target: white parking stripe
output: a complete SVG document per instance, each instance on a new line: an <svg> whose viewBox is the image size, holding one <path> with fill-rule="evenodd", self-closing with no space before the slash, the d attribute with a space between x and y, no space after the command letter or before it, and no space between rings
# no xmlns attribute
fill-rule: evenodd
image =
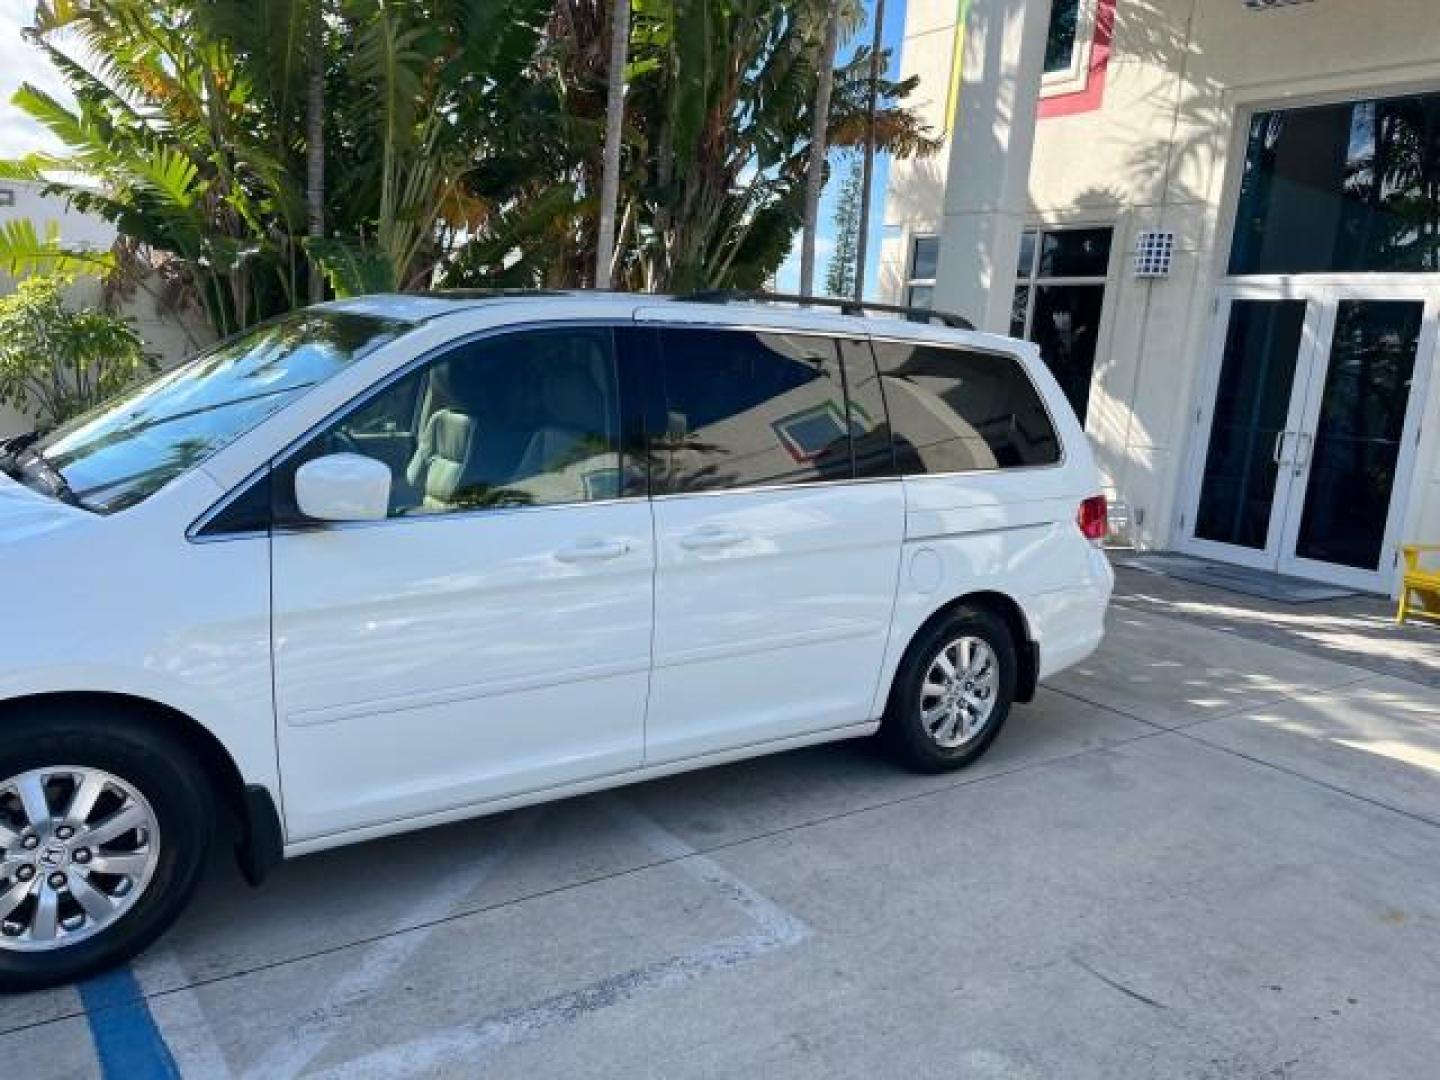
<svg viewBox="0 0 1440 1080"><path fill-rule="evenodd" d="M173 949L164 946L147 956L136 968L137 980L146 993L151 1014L182 1076L199 1080L226 1080L233 1075L207 1015Z"/></svg>
<svg viewBox="0 0 1440 1080"><path fill-rule="evenodd" d="M493 846L480 858L462 865L431 888L417 905L408 909L387 935L366 948L357 965L331 987L321 1004L292 1024L286 1038L277 1042L245 1075L260 1080L291 1080L327 1048L331 1041L373 994L380 990L428 940L435 927L410 930L418 924L433 923L448 916L504 863L533 829L546 810L540 807L511 814Z"/></svg>
<svg viewBox="0 0 1440 1080"><path fill-rule="evenodd" d="M806 925L673 834L611 795L603 800L611 814L658 855L718 892L760 926L758 932L714 942L683 954L601 979L584 987L533 1004L384 1048L317 1074L335 1080L375 1077L427 1076L450 1064L461 1062L473 1073L498 1051L549 1028L574 1022L593 1012L650 993L683 985L700 977L747 963L765 954L797 944L811 933Z"/></svg>

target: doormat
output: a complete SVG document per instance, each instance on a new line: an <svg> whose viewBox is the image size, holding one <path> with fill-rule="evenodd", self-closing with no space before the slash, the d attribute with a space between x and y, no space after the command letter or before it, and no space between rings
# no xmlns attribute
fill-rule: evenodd
<svg viewBox="0 0 1440 1080"><path fill-rule="evenodd" d="M1211 562L1182 555L1163 554L1133 556L1117 560L1119 565L1188 582L1284 603L1300 604L1330 601L1358 595L1356 590L1250 568Z"/></svg>

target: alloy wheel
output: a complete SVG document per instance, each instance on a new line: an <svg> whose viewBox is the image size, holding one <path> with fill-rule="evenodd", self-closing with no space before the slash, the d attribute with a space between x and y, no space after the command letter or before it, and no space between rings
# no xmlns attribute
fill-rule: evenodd
<svg viewBox="0 0 1440 1080"><path fill-rule="evenodd" d="M39 952L64 948L103 932L136 904L153 877L159 858L160 836L155 813L140 791L123 779L97 768L57 766L27 771L0 781L0 950Z"/></svg>
<svg viewBox="0 0 1440 1080"><path fill-rule="evenodd" d="M936 745L947 750L957 749L970 743L983 732L994 711L997 698L999 666L995 651L980 637L964 636L950 642L940 649L927 670L921 689L919 707L922 726Z"/></svg>

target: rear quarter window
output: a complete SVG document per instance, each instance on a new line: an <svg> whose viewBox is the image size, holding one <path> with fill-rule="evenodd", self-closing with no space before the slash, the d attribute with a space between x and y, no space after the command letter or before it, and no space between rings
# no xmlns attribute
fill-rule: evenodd
<svg viewBox="0 0 1440 1080"><path fill-rule="evenodd" d="M898 471L906 475L997 470L1054 465L1062 459L1059 439L1041 398L1018 359L1009 355L920 343L876 342L874 348L892 430Z"/></svg>

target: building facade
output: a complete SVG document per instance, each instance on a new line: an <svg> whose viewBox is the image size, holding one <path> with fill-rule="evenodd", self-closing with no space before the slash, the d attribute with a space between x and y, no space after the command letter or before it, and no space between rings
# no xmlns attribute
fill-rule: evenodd
<svg viewBox="0 0 1440 1080"><path fill-rule="evenodd" d="M1440 540L1440 93L1440 4L1425 0L910 0L906 20L902 72L919 76L929 121L950 134L947 151L930 161L894 163L890 172L880 284L884 299L959 310L983 325L1036 340L1092 437L1111 497L1124 505L1133 542L1385 593L1395 588L1397 543Z"/></svg>

